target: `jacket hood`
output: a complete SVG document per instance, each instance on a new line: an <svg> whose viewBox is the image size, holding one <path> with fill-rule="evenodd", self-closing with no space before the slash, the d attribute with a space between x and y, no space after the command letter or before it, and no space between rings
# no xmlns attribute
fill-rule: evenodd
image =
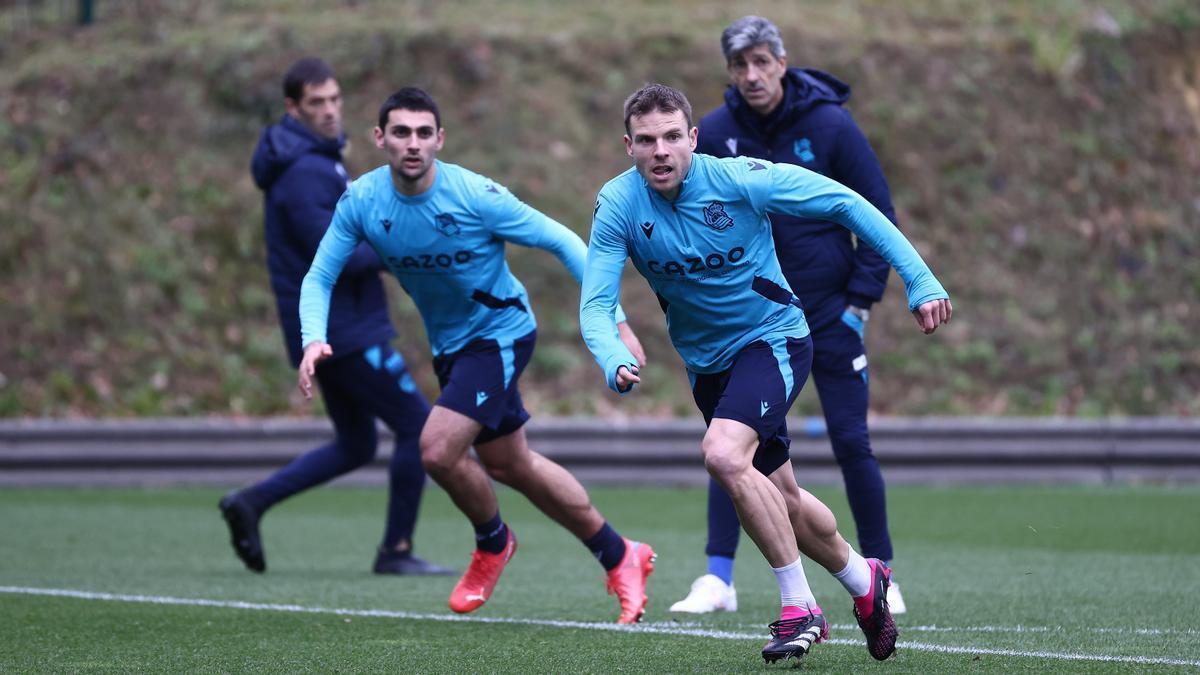
<svg viewBox="0 0 1200 675"><path fill-rule="evenodd" d="M844 104L850 98L851 90L850 86L829 73L809 68L789 68L784 75L784 98L779 109L769 116L772 122L771 126L805 112L820 103ZM740 94L735 86L731 84L726 88L725 101L736 117L749 116L761 119Z"/></svg>
<svg viewBox="0 0 1200 675"><path fill-rule="evenodd" d="M314 153L325 155L336 161L341 161L341 151L345 144L345 135L341 134L337 139L326 139L320 137L290 115L284 115L280 122L263 129L251 163L251 171L257 186L264 191L268 190L274 183L294 162L305 154Z"/></svg>

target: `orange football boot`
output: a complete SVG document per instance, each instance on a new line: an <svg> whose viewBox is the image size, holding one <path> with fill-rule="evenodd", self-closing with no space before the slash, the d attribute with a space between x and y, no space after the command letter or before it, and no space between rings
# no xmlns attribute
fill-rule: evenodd
<svg viewBox="0 0 1200 675"><path fill-rule="evenodd" d="M471 561L466 571L454 588L449 599L449 606L454 612L462 614L471 612L479 608L490 598L503 570L516 551L517 541L510 526L507 535L507 541L503 550L495 554L478 549L473 552Z"/></svg>
<svg viewBox="0 0 1200 675"><path fill-rule="evenodd" d="M626 551L620 564L608 572L607 588L609 593L617 596L621 607L621 613L618 619L619 624L633 624L641 621L644 614L647 602L646 587L648 578L653 571L656 554L648 544L625 539Z"/></svg>

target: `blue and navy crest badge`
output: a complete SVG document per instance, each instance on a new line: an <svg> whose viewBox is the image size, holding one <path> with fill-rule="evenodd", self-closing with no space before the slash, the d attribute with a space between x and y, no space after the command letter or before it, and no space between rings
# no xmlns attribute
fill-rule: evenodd
<svg viewBox="0 0 1200 675"><path fill-rule="evenodd" d="M717 231L723 231L734 225L733 219L726 213L724 205L718 201L713 201L704 207L703 212L705 224Z"/></svg>
<svg viewBox="0 0 1200 675"><path fill-rule="evenodd" d="M454 236L460 233L461 229L452 215L447 213L442 213L435 215L435 226L438 231L445 236L449 237Z"/></svg>
<svg viewBox="0 0 1200 675"><path fill-rule="evenodd" d="M802 138L794 141L793 150L796 157L801 161L807 163L815 160L815 154L813 153L811 141L807 138Z"/></svg>

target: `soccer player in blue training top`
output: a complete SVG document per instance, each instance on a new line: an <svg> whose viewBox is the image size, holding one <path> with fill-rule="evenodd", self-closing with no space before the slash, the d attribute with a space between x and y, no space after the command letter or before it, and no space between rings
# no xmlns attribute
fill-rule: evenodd
<svg viewBox="0 0 1200 675"><path fill-rule="evenodd" d="M776 248L785 278L801 301L813 342L812 379L817 389L833 451L841 469L862 555L890 564L893 555L887 520L884 479L870 445L867 423L868 373L863 335L870 308L885 292L889 266L866 242L853 243L850 231L836 223L779 213L770 215ZM746 156L799 165L827 176L858 192L894 223L895 217L888 187L877 158L848 111L841 107L850 95L850 88L833 76L817 70L787 67L786 53L778 28L764 17L746 16L732 23L720 36L731 84L725 92L725 102L700 120L697 152L719 157ZM733 583L733 561L741 529L731 500L714 480L710 482L708 502L707 573L696 580L686 598L671 606L671 611L694 613L736 610L737 595ZM887 594L892 614L906 611L898 586L893 579Z"/></svg>
<svg viewBox="0 0 1200 675"><path fill-rule="evenodd" d="M638 361L619 341L613 315L625 258L629 258L654 290L665 312L669 335L687 368L696 402L709 426L701 445L707 471L731 497L742 523L775 572L781 595L781 617L769 626L772 636L761 652L768 662L802 656L827 635L827 622L813 596L801 565L800 550L834 575L853 597L854 610L872 656L883 661L894 652L897 630L886 603L889 570L879 560L862 558L839 534L833 514L824 504L798 487L790 460L785 415L808 375L813 350L805 315L782 273L775 251L768 212L837 221L868 243L898 270L907 287L909 306L926 334L950 319L951 307L946 292L908 241L881 213L852 191L823 176L795 166L745 158L719 159L694 152L698 138L687 99L677 90L654 83L635 92L625 103L626 148L636 165L607 183L598 194L581 297L582 334L612 389L624 392L640 381Z"/></svg>
<svg viewBox="0 0 1200 675"><path fill-rule="evenodd" d="M601 516L578 481L565 469L528 448L523 427L528 418L516 384L532 355L537 328L524 287L509 271L504 254L506 241L541 248L557 256L577 280L581 280L587 252L583 241L568 229L518 200L503 187L464 168L435 159L445 140L437 104L421 89L403 88L387 99L380 109L375 141L389 162L357 179L342 198L302 288L300 306L304 354L299 370L299 387L309 397L315 365L332 354L325 332L330 291L339 272L361 242L369 242L414 301L425 323L442 391L419 438L424 468L446 491L475 528L477 547L467 570L451 594L449 605L457 613L471 612L486 603L518 542L501 517L489 476L520 491L543 512L579 538L608 572L608 588L621 602L620 624L638 622L644 613L646 580L653 568L654 553L648 545L622 538ZM623 347L641 355L641 346L620 315ZM467 455L472 443L483 467Z"/></svg>
<svg viewBox="0 0 1200 675"><path fill-rule="evenodd" d="M426 476L420 461L418 437L430 407L409 375L404 360L388 345L394 334L379 273L385 268L377 255L365 245L355 250L333 290L328 340L337 354L314 372L336 433L334 440L303 455L258 484L226 495L219 504L230 529L234 549L249 569L262 573L266 567L259 529L260 517L275 503L371 462L377 451L376 419L382 419L396 435L389 471L389 498L386 529L373 566L376 574L454 574L453 570L433 565L412 554L412 537ZM283 83L286 112L280 122L263 130L251 166L256 183L264 192L264 217L269 271L287 348L294 367L300 363L301 347L298 308L301 282L326 231L336 203L350 182L343 164L342 96L332 68L320 58L301 58L287 70Z"/></svg>

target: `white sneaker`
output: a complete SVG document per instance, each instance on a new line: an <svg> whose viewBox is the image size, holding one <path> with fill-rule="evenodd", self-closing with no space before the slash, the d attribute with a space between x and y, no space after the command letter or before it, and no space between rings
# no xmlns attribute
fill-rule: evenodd
<svg viewBox="0 0 1200 675"><path fill-rule="evenodd" d="M887 593L887 600L891 614L898 615L906 613L906 606L901 594L898 584L894 582L889 585Z"/></svg>
<svg viewBox="0 0 1200 675"><path fill-rule="evenodd" d="M675 603L670 607L670 611L675 612L702 614L723 611L733 612L737 610L737 596L736 591L732 584L728 585L716 575L706 574L695 580L687 597Z"/></svg>

